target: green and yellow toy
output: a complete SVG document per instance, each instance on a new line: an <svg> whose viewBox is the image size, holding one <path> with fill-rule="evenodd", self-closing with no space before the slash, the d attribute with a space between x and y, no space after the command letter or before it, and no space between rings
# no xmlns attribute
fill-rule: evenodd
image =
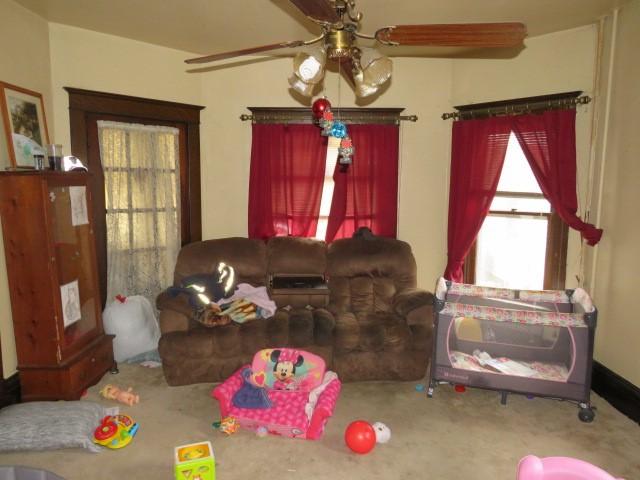
<svg viewBox="0 0 640 480"><path fill-rule="evenodd" d="M176 480L215 480L215 459L210 441L203 442L190 444L175 447L175 476Z"/></svg>

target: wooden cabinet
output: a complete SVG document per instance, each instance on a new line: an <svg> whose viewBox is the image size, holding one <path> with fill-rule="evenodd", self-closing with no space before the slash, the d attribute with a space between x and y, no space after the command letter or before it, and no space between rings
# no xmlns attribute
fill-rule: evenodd
<svg viewBox="0 0 640 480"><path fill-rule="evenodd" d="M88 174L84 172L19 171L15 172L0 172L0 208L21 390L23 400L66 399L78 399L87 387L97 382L107 370L115 366L113 358L112 336L105 335L102 324L90 191L87 187Z"/></svg>

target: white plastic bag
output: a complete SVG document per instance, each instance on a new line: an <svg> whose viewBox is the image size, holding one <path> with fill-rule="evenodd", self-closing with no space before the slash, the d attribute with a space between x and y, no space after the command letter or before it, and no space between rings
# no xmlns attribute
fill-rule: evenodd
<svg viewBox="0 0 640 480"><path fill-rule="evenodd" d="M123 362L137 355L157 349L160 336L160 328L149 300L142 296L119 297L124 299L124 301L117 299L107 305L103 313L104 330L108 334L116 335L113 344L115 362Z"/></svg>

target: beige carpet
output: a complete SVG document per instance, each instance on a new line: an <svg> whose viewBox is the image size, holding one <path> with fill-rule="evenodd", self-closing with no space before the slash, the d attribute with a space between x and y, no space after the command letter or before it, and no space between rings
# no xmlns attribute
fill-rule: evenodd
<svg viewBox="0 0 640 480"><path fill-rule="evenodd" d="M86 398L110 405L115 403L98 398L99 385L113 383L123 387L131 386L141 395L141 403L133 407L122 406L121 411L131 415L141 426L132 444L121 450L93 454L82 450L69 450L0 454L0 465L24 465L45 468L69 480L173 479L173 446L209 439L213 445L217 463L217 478L221 480L258 478L305 479L514 479L518 460L529 453L541 456L570 456L584 459L628 480L640 478L640 427L594 395L593 402L598 408L593 424L582 424L577 417L577 407L569 403L510 395L507 406L500 406L498 393L474 390L459 395L448 385L440 386L432 400L415 390L416 383L354 383L344 385L340 400L323 438L317 442L273 437L261 438L246 430L229 437L213 429L211 423L219 418L217 404L209 395L212 386L204 384L182 387L167 387L160 370L122 364L120 375L105 375L100 384L91 388ZM344 444L343 433L349 422L361 418L371 422L382 421L391 428L392 438L388 444L377 445L371 453L361 456L351 453Z"/></svg>

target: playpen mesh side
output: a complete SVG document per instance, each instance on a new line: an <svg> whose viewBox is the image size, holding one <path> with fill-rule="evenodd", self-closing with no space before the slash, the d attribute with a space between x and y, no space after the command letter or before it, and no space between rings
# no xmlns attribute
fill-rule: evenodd
<svg viewBox="0 0 640 480"><path fill-rule="evenodd" d="M446 356L453 368L493 374L506 374L565 383L573 371L576 360L576 343L573 328L585 331L587 327L582 314L545 311L517 310L447 302L438 314L447 323L445 342L441 347L446 348Z"/></svg>

